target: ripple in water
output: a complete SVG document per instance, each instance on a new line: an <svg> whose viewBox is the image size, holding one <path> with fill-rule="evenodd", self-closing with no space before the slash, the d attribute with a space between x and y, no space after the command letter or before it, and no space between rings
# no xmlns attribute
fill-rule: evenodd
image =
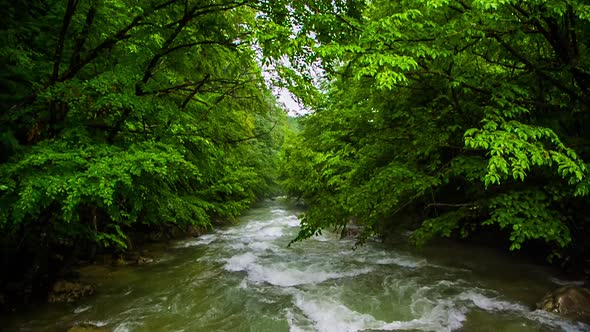
<svg viewBox="0 0 590 332"><path fill-rule="evenodd" d="M62 331L76 323L88 322L115 331L196 331L239 330L262 331L325 331L402 330L435 331L473 330L522 331L590 331L590 325L565 320L544 311L532 311L528 305L504 290L522 287L515 280L499 279L477 272L477 267L488 263L474 260L454 265L413 250L401 251L371 242L353 251L354 239L339 240L338 234L325 232L320 236L286 247L296 235L299 222L295 213L277 201L252 210L237 224L191 240L180 241L164 254L169 258L141 268L126 267L116 270L106 270L96 295L75 306L66 306L39 313L35 319L23 318L15 330L35 330Z"/></svg>

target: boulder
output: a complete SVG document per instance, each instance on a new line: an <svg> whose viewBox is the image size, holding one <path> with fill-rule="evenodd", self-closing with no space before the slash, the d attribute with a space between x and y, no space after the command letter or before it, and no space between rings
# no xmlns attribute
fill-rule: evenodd
<svg viewBox="0 0 590 332"><path fill-rule="evenodd" d="M74 302L83 297L88 296L93 294L95 290L92 285L84 284L78 282L74 282L62 280L55 282L49 294L48 298L48 302L53 303L70 302Z"/></svg>
<svg viewBox="0 0 590 332"><path fill-rule="evenodd" d="M545 295L541 301L537 305L538 308L550 312L555 313L568 318L579 320L587 322L590 321L590 289L578 286L570 285L559 288Z"/></svg>

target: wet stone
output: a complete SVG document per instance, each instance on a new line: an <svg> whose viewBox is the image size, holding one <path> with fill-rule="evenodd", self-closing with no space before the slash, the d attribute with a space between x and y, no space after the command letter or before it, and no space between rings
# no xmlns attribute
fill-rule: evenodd
<svg viewBox="0 0 590 332"><path fill-rule="evenodd" d="M66 281L64 280L60 280L55 283L52 288L49 294L48 298L48 302L53 303L74 302L83 297L88 296L93 294L95 290L93 286L77 282Z"/></svg>
<svg viewBox="0 0 590 332"><path fill-rule="evenodd" d="M537 305L538 308L550 312L558 314L565 317L588 322L590 321L590 290L582 287L570 285L571 286L565 286L547 294Z"/></svg>
<svg viewBox="0 0 590 332"><path fill-rule="evenodd" d="M136 264L141 265L152 263L153 263L154 260L152 258L140 256L140 257L137 258L136 263Z"/></svg>

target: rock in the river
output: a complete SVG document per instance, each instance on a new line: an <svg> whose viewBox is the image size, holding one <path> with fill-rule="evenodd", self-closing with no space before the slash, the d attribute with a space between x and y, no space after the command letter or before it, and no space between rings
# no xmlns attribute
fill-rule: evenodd
<svg viewBox="0 0 590 332"><path fill-rule="evenodd" d="M142 253L136 252L131 252L127 254L126 253L125 258L128 263L129 264L133 264L142 265L152 263L154 260L152 258L144 256Z"/></svg>
<svg viewBox="0 0 590 332"><path fill-rule="evenodd" d="M201 236L204 232L204 230L199 227L194 225L191 225L187 227L186 231L187 235L191 236L192 237L196 237Z"/></svg>
<svg viewBox="0 0 590 332"><path fill-rule="evenodd" d="M154 259L149 257L144 256L138 252L134 251L130 251L123 254L114 255L112 263L114 266L137 265L143 265L153 263Z"/></svg>
<svg viewBox="0 0 590 332"><path fill-rule="evenodd" d="M140 256L136 261L136 264L141 265L152 263L154 260L152 258Z"/></svg>
<svg viewBox="0 0 590 332"><path fill-rule="evenodd" d="M547 294L537 305L538 308L561 315L562 316L587 322L590 321L590 290L582 287L570 285L571 286L565 286Z"/></svg>
<svg viewBox="0 0 590 332"><path fill-rule="evenodd" d="M80 324L82 325L77 325L72 327L67 330L67 332L106 332L109 330L104 327L100 327L92 324Z"/></svg>
<svg viewBox="0 0 590 332"><path fill-rule="evenodd" d="M81 298L81 297L88 296L94 293L95 290L93 286L76 282L61 280L55 283L52 288L49 294L48 298L48 302L52 303L65 302L73 302Z"/></svg>
<svg viewBox="0 0 590 332"><path fill-rule="evenodd" d="M115 266L124 266L128 264L128 263L125 259L125 258L122 254L118 254L113 256L112 265Z"/></svg>

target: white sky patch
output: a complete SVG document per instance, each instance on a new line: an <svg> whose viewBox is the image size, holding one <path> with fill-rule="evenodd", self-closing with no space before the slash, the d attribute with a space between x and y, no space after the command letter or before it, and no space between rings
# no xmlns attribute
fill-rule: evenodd
<svg viewBox="0 0 590 332"><path fill-rule="evenodd" d="M296 116L303 115L309 113L309 110L306 110L299 102L295 100L294 96L286 89L282 88L276 88L276 86L273 90L273 94L276 96L278 101L287 111L289 116Z"/></svg>
<svg viewBox="0 0 590 332"><path fill-rule="evenodd" d="M286 88L280 86L279 82L284 80L278 73L272 61L264 61L263 52L259 44L255 42L252 47L257 57L257 61L261 68L262 74L268 88L272 91L273 95L277 98L277 102L286 110L289 116L300 116L314 112L313 110L306 106L292 93ZM307 76L311 76L312 84L319 89L324 78L325 74L321 64L321 60L318 60L310 66L304 65ZM290 38L297 38L297 35L302 31L302 26L298 24L291 18L292 32ZM275 59L279 65L289 68L293 68L290 59L284 55L279 60ZM307 33L307 37L316 40L316 33L312 31ZM288 7L288 11L293 12L292 8ZM318 42L315 46L319 46Z"/></svg>
<svg viewBox="0 0 590 332"><path fill-rule="evenodd" d="M278 86L274 82L282 81L273 65L261 65L263 78L264 78L269 88L277 99L278 103L286 110L289 116L301 116L312 112L312 110L306 107L286 88ZM280 60L285 66L290 67L288 59L284 58ZM257 50L258 55L262 57L261 52ZM259 63L261 62L259 58Z"/></svg>

